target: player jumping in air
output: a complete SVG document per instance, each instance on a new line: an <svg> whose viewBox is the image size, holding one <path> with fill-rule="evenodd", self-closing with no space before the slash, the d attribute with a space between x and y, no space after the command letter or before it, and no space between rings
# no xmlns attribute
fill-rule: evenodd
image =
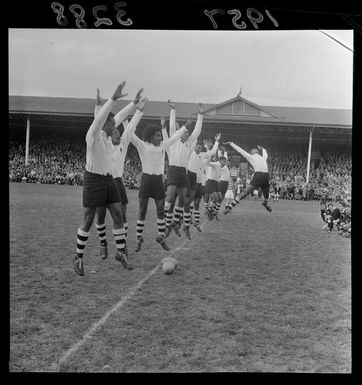
<svg viewBox="0 0 362 385"><path fill-rule="evenodd" d="M252 149L250 154L238 146L231 142L228 142L224 144L228 144L238 152L250 163L254 170L254 174L252 179L245 189L242 193L237 195L230 205L226 206L223 214L228 214L241 200L247 197L250 193L256 189L261 189L263 194L263 200L262 204L270 213L272 210L268 204L269 190L269 175L267 161L268 156L266 151L262 146L258 146L257 145L258 149ZM262 155L258 154L261 150Z"/></svg>
<svg viewBox="0 0 362 385"><path fill-rule="evenodd" d="M174 133L169 139L162 141L162 130L161 126L153 124L146 126L143 133L143 141L135 134L132 135L131 142L138 150L142 166L142 172L141 183L139 191L139 213L137 223L137 245L135 251L140 251L144 241L143 236L144 227L149 198L153 198L156 204L158 234L156 241L166 250L170 250L165 242L165 230L166 226L164 216L165 196L164 182L163 182L165 158L165 152L170 146L181 138L189 130L185 127L192 123L189 120L185 125Z"/></svg>
<svg viewBox="0 0 362 385"><path fill-rule="evenodd" d="M112 142L114 146L114 153L112 156L114 166L112 170L112 175L115 181L121 196L122 206L122 211L125 234L125 255L128 256L127 245L127 237L128 223L126 213L128 201L127 193L122 180L124 169L126 153L132 136L143 114L143 110L148 98L141 99L141 94L144 89L140 89L136 95L135 99L114 116L115 124L121 135L112 136ZM106 236L106 225L105 221L106 211L106 207L97 207L95 220L95 224L100 242L100 254L102 259L106 259L108 255L108 252ZM101 108L102 100L100 96L99 89L97 89L97 94L95 110L95 117ZM136 111L129 124L126 119L128 115L134 112ZM121 134L120 125L122 121L124 128L123 134Z"/></svg>
<svg viewBox="0 0 362 385"><path fill-rule="evenodd" d="M169 159L169 165L167 173L167 187L165 205L164 209L166 214L166 225L168 228L168 233L171 225L176 234L180 236L179 229L181 225L179 220L183 214L184 220L184 225L183 229L187 238L190 238L190 234L189 229L191 217L190 206L185 204L188 188L187 167L191 154L195 147L197 139L201 132L203 117L204 106L199 102L198 109L197 120L194 129L190 135L187 130L178 141L172 143L169 149L168 155ZM170 136L174 135L174 133L178 131L176 125L176 115L175 106L173 102L169 100L168 103L170 107ZM173 219L170 224L171 214L170 210L176 199L176 192L178 196L178 203L175 207Z"/></svg>
<svg viewBox="0 0 362 385"><path fill-rule="evenodd" d="M115 118L111 111L117 100L127 95L123 93L125 82L122 82L116 89L112 95L101 108L95 117L86 135L86 143L87 147L86 156L86 163L83 182L83 215L82 222L78 229L77 234L76 256L74 257L73 266L76 273L81 276L84 276L83 259L83 254L89 236L89 232L94 220L97 207L107 207L113 219L113 233L116 243L117 250L116 259L120 261L124 267L129 270L134 269L127 260L125 254L125 233L123 221L121 196L116 184L112 176L113 163L111 159L114 148L112 141L112 137L119 137L119 133L115 126Z"/></svg>

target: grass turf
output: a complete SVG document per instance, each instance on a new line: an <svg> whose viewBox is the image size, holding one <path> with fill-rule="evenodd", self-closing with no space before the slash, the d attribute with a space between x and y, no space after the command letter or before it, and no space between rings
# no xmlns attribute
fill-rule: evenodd
<svg viewBox="0 0 362 385"><path fill-rule="evenodd" d="M174 255L181 262L174 274L167 277L159 268L144 283L95 333L60 365L59 370L66 372L303 372L346 373L351 371L351 240L322 230L318 202L272 201L273 212L269 213L257 202L252 199L243 201L227 216L220 215L220 221L206 222L200 235L193 228L191 242L172 234L167 241L172 252L181 245ZM128 210L129 233L128 240L129 258L136 268L127 272L113 257L115 249L109 213L106 220L110 254L107 260L100 260L97 235L93 225L84 255L85 277L76 276L72 266L77 229L82 218L81 187L10 183L10 372L46 371L62 357L64 353L82 339L86 331L132 290L167 254L155 240L156 234L155 208L151 200L145 228L145 242L141 253L133 252L136 240L137 191L128 191L130 203Z"/></svg>

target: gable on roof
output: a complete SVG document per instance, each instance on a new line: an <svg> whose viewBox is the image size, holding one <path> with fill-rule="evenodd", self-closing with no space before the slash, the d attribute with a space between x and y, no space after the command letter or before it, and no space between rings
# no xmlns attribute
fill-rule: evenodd
<svg viewBox="0 0 362 385"><path fill-rule="evenodd" d="M205 111L205 114L214 115L221 115L244 116L252 116L256 117L258 116L262 117L275 118L276 116L268 112L261 107L254 103L248 100L243 98L239 95L231 99L217 105L208 110Z"/></svg>

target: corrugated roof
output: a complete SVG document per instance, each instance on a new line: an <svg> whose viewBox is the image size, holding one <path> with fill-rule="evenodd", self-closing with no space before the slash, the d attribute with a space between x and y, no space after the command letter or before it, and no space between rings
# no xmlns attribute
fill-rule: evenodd
<svg viewBox="0 0 362 385"><path fill-rule="evenodd" d="M342 109L328 109L316 108L294 107L260 106L260 108L278 117L238 116L226 114L210 115L206 113L204 117L205 121L226 122L234 123L243 122L253 122L283 124L309 124L320 125L352 127L352 110ZM95 99L24 96L9 95L9 113L16 113L18 112L25 113L65 115L78 115L93 116ZM169 108L167 102L159 101L149 101L145 108L145 118L158 118L162 115L168 116L169 112ZM192 103L176 102L177 118L183 120L197 113L197 103ZM114 111L117 111L131 101L127 100L122 100L117 102ZM205 111L215 108L221 104L205 104Z"/></svg>

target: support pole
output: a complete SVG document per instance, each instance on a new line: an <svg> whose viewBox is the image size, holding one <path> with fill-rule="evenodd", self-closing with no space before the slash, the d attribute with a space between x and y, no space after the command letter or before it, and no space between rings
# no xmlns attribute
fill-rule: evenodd
<svg viewBox="0 0 362 385"><path fill-rule="evenodd" d="M26 132L26 140L25 157L25 165L28 165L29 150L29 146L30 130L30 121L29 117L27 117Z"/></svg>
<svg viewBox="0 0 362 385"><path fill-rule="evenodd" d="M307 164L307 172L306 183L309 183L310 169L311 150L312 148L312 139L313 129L311 129L309 137L308 157Z"/></svg>

